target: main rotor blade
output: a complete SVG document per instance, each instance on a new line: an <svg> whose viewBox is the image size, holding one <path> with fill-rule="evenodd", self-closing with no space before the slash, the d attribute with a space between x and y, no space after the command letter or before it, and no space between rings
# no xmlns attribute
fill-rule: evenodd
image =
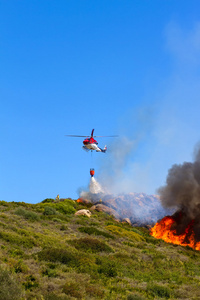
<svg viewBox="0 0 200 300"><path fill-rule="evenodd" d="M90 137L88 136L76 135L66 135L64 136L75 137Z"/></svg>
<svg viewBox="0 0 200 300"><path fill-rule="evenodd" d="M118 137L118 135L113 135L111 136L93 136L96 137Z"/></svg>

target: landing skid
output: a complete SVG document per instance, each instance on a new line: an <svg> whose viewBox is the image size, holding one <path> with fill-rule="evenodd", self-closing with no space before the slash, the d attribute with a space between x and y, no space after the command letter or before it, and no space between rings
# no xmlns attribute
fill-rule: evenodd
<svg viewBox="0 0 200 300"><path fill-rule="evenodd" d="M88 152L91 150L86 147L87 146L82 146L83 150L87 151Z"/></svg>

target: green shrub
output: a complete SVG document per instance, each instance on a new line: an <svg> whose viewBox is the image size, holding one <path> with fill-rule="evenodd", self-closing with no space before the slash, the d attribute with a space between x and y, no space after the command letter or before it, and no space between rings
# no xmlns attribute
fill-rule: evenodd
<svg viewBox="0 0 200 300"><path fill-rule="evenodd" d="M133 228L138 230L146 236L146 235L149 236L150 234L150 230L148 228L142 227L135 227Z"/></svg>
<svg viewBox="0 0 200 300"><path fill-rule="evenodd" d="M56 215L57 213L55 209L52 207L46 206L45 205L43 214L46 215Z"/></svg>
<svg viewBox="0 0 200 300"><path fill-rule="evenodd" d="M46 269L42 271L42 275L45 276L47 276L51 278L57 277L57 273L55 269L47 268Z"/></svg>
<svg viewBox="0 0 200 300"><path fill-rule="evenodd" d="M67 214L69 215L59 214L59 219L58 217L54 217L52 220L56 222L56 221L59 222L69 222L71 217L71 215Z"/></svg>
<svg viewBox="0 0 200 300"><path fill-rule="evenodd" d="M145 238L146 242L150 243L154 245L157 245L161 243L163 241L160 239L158 239L151 236L146 236Z"/></svg>
<svg viewBox="0 0 200 300"><path fill-rule="evenodd" d="M47 202L40 204L40 207L50 207L63 214L74 214L76 210L75 209L74 207L76 206L75 201L70 200L66 199L65 200L57 202L53 201L55 202Z"/></svg>
<svg viewBox="0 0 200 300"><path fill-rule="evenodd" d="M55 222L62 223L63 221L59 218L53 218L52 221Z"/></svg>
<svg viewBox="0 0 200 300"><path fill-rule="evenodd" d="M5 213L1 211L1 218L4 218L2 219L7 220L9 218Z"/></svg>
<svg viewBox="0 0 200 300"><path fill-rule="evenodd" d="M113 252L113 249L105 243L97 239L91 238L81 238L79 239L78 239L70 241L71 244L75 246L76 249L94 253L99 252Z"/></svg>
<svg viewBox="0 0 200 300"><path fill-rule="evenodd" d="M66 214L71 214L75 213L76 210L75 209L71 204L72 203L64 202L60 202L55 204L55 209L61 213Z"/></svg>
<svg viewBox="0 0 200 300"><path fill-rule="evenodd" d="M112 235L108 233L97 229L98 228L93 227L89 226L91 227L87 226L89 227L81 227L77 229L81 232L82 232L86 233L90 235L98 235L113 239L114 239L114 235L113 237Z"/></svg>
<svg viewBox="0 0 200 300"><path fill-rule="evenodd" d="M135 247L135 244L131 242L127 241L129 242L125 241L124 240L123 244L128 246L131 247Z"/></svg>
<svg viewBox="0 0 200 300"><path fill-rule="evenodd" d="M54 263L51 262L47 263L48 268L52 269L53 270L57 268L58 263Z"/></svg>
<svg viewBox="0 0 200 300"><path fill-rule="evenodd" d="M14 269L15 273L26 273L28 271L28 267L26 266L22 260L17 261L14 265Z"/></svg>
<svg viewBox="0 0 200 300"><path fill-rule="evenodd" d="M99 226L101 224L93 221L89 223L91 224L89 225L94 226Z"/></svg>
<svg viewBox="0 0 200 300"><path fill-rule="evenodd" d="M97 265L99 265L98 268L98 273L101 274L105 275L107 277L116 277L117 275L117 267L115 263L109 260L109 258L97 258L96 261Z"/></svg>
<svg viewBox="0 0 200 300"><path fill-rule="evenodd" d="M2 222L0 222L0 226L3 228L6 228L7 227L6 224L5 224Z"/></svg>
<svg viewBox="0 0 200 300"><path fill-rule="evenodd" d="M49 293L45 295L44 298L46 300L69 300L69 297L67 295L65 296L56 295L55 293Z"/></svg>
<svg viewBox="0 0 200 300"><path fill-rule="evenodd" d="M8 207L9 205L9 203L3 200L1 200L0 203L0 205Z"/></svg>
<svg viewBox="0 0 200 300"><path fill-rule="evenodd" d="M1 267L0 268L0 300L18 300L20 299L22 295L22 291L21 287L17 282L16 278L12 276L9 272Z"/></svg>
<svg viewBox="0 0 200 300"><path fill-rule="evenodd" d="M62 226L61 224L60 230L63 231L68 230L68 227L67 226L63 224Z"/></svg>
<svg viewBox="0 0 200 300"><path fill-rule="evenodd" d="M31 237L25 236L21 236L17 234L8 232L2 232L4 231L0 232L0 239L2 239L9 243L18 245L19 246L23 246L27 248L32 248L33 246L37 246L37 244L34 238L30 236Z"/></svg>
<svg viewBox="0 0 200 300"><path fill-rule="evenodd" d="M152 285L148 285L147 290L148 294L149 294L153 297L158 297L168 299L171 297L171 290L167 287L154 284L150 284Z"/></svg>
<svg viewBox="0 0 200 300"><path fill-rule="evenodd" d="M40 203L54 203L55 201L56 200L51 198L47 198L45 199Z"/></svg>
<svg viewBox="0 0 200 300"><path fill-rule="evenodd" d="M127 300L143 300L145 299L141 296L137 294L130 294L127 296Z"/></svg>
<svg viewBox="0 0 200 300"><path fill-rule="evenodd" d="M79 253L78 258L78 264L77 268L76 268L79 273L87 273L91 275L95 275L95 277L98 272L97 271L97 266L95 262L95 258L91 255L88 255L88 252L84 253Z"/></svg>
<svg viewBox="0 0 200 300"><path fill-rule="evenodd" d="M15 214L23 217L28 220L34 221L38 221L40 218L38 214L34 212L25 210L21 208L18 208L15 212Z"/></svg>
<svg viewBox="0 0 200 300"><path fill-rule="evenodd" d="M144 239L144 237L142 235L132 231L130 229L128 230L124 228L117 226L113 225L109 225L105 227L107 228L106 229L117 235L129 238L129 239L137 241L143 241Z"/></svg>
<svg viewBox="0 0 200 300"><path fill-rule="evenodd" d="M76 266L78 263L78 261L76 255L65 249L59 248L47 248L37 253L39 260L49 261L50 262L59 262L68 265L72 266Z"/></svg>
<svg viewBox="0 0 200 300"><path fill-rule="evenodd" d="M132 230L131 231L135 232L142 236L146 236L145 235L143 231L138 229L134 227L130 229Z"/></svg>
<svg viewBox="0 0 200 300"><path fill-rule="evenodd" d="M30 275L26 277L26 281L24 283L23 281L23 286L24 286L26 290L33 290L31 289L36 288L40 285L39 284L37 280L33 275Z"/></svg>
<svg viewBox="0 0 200 300"><path fill-rule="evenodd" d="M70 296L75 298L78 299L82 299L83 297L83 293L82 295L81 289L78 283L73 281L71 282L67 282L64 284L62 292L63 292L67 295L71 295Z"/></svg>
<svg viewBox="0 0 200 300"><path fill-rule="evenodd" d="M100 286L93 284L89 284L91 285L87 285L85 288L86 293L90 296L94 298L95 296L95 298L99 298L103 299L104 294L104 290L102 290L102 287L98 287Z"/></svg>
<svg viewBox="0 0 200 300"><path fill-rule="evenodd" d="M78 216L78 218L80 219L76 220L75 224L79 225L83 225L83 226L88 224L88 217L84 216Z"/></svg>
<svg viewBox="0 0 200 300"><path fill-rule="evenodd" d="M22 249L18 249L14 248L16 249L12 249L8 251L9 255L13 257L19 256L22 257L24 256L24 251L20 250Z"/></svg>

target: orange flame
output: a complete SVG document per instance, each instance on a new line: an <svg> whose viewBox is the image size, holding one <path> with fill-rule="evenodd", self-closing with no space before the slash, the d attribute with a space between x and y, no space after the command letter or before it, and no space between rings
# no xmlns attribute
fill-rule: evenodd
<svg viewBox="0 0 200 300"><path fill-rule="evenodd" d="M151 235L158 239L162 239L166 242L175 244L183 246L189 246L194 249L196 250L200 250L200 242L196 242L195 239L195 235L193 229L194 220L191 221L188 225L183 233L178 235L175 228L176 226L176 221L174 217L172 216L166 216L159 222L157 222L150 232Z"/></svg>
<svg viewBox="0 0 200 300"><path fill-rule="evenodd" d="M80 197L79 199L77 199L78 204L79 203L83 203L83 201Z"/></svg>

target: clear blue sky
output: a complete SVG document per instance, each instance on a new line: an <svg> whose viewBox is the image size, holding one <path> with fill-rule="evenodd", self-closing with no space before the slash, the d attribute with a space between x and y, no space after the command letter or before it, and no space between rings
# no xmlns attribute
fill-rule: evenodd
<svg viewBox="0 0 200 300"><path fill-rule="evenodd" d="M54 198L58 193L62 197L78 198L78 189L88 186L90 166L94 166L100 181L113 175L114 189L118 186L117 192L145 192L149 194L156 193L156 189L165 182L167 171L173 163L180 163L191 160L194 147L199 140L200 130L199 114L200 110L200 1L170 0L134 0L121 1L115 0L76 1L66 0L52 1L0 0L0 182L0 199L10 201L39 202L48 197ZM97 135L119 134L120 138L116 141L104 138L98 140L100 146L108 145L108 154L94 153L92 162L91 155L82 150L82 139L68 138L64 134L89 135L93 127ZM123 184L120 188L119 181Z"/></svg>

